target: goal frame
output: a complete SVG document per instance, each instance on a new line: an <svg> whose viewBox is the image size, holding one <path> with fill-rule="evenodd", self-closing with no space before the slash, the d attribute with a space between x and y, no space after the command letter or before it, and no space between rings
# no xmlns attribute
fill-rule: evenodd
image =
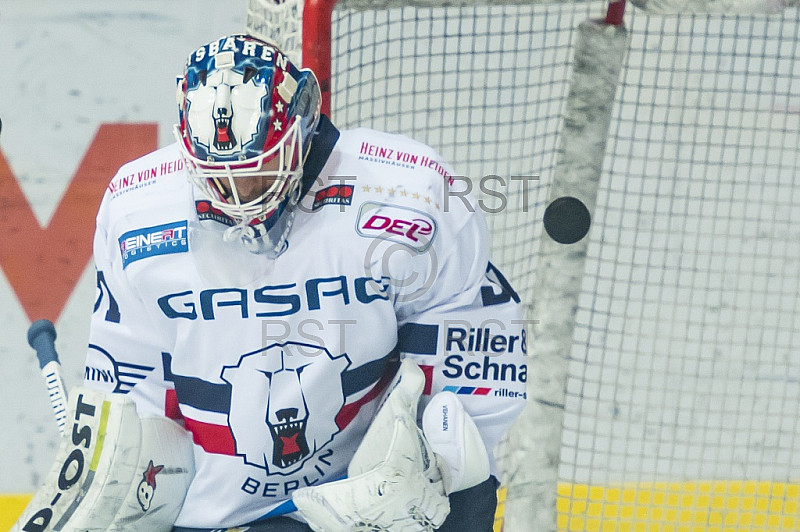
<svg viewBox="0 0 800 532"><path fill-rule="evenodd" d="M322 96L321 111L330 117L331 112L331 82L332 72L331 68L332 58L332 14L338 0L305 0L305 6L303 10L302 36L315 36L315 38L302 38L302 53L303 67L311 69L317 76Z"/></svg>
<svg viewBox="0 0 800 532"><path fill-rule="evenodd" d="M543 530L563 529L556 503L558 498L570 498L558 492L558 464L552 463L559 455L569 363L579 295L584 272L587 241L566 247L553 244L543 231L541 247L537 254L539 265L530 273L535 279L538 323L533 329L535 341L529 362L531 379L536 379L537 372L545 374L542 382L529 383L529 407L520 419L525 423L514 427L499 454L513 454L515 443L522 441L524 447L511 462L518 463L521 454L534 452L524 458L534 471L509 475L505 462L501 468L506 474L508 493L505 503L507 531L526 530L533 522ZM322 111L330 116L332 103L333 31L335 0L305 0L302 21L302 65L313 70L317 75L322 93ZM546 203L565 196L579 197L586 205L593 217L605 147L588 164L579 149L564 158L564 136L581 132L564 133L568 125L563 123L558 134L560 153ZM771 14L796 5L799 0L631 0L639 10L647 14ZM612 68L601 68L604 80L602 101L581 100L579 108L583 114L591 107L593 118L601 117L589 140L594 142L608 137L608 127L619 81ZM625 0L608 3L606 17L581 26L581 38L624 41L624 36L602 35L604 27L624 28ZM384 0L384 4L369 4L369 0L340 0L343 8L378 10L403 5L401 0ZM597 174L579 176L580 183L572 175L574 167L593 167ZM531 430L541 430L544 434L532 445L524 440ZM580 73L574 73L569 83L571 100ZM429 1L407 3L416 7L440 7ZM533 516L524 508L532 499L538 507ZM454 6L475 5L475 0L457 0ZM523 484L522 495L517 496L515 484ZM568 98L564 117L569 118L570 103ZM548 368L546 372L536 371L536 364ZM548 294L544 293L548 286L559 287ZM532 498L530 487L538 483ZM615 45L615 58L621 49ZM544 467L553 468L543 475ZM581 164L574 164L575 159L581 159ZM548 3L535 0L530 3Z"/></svg>

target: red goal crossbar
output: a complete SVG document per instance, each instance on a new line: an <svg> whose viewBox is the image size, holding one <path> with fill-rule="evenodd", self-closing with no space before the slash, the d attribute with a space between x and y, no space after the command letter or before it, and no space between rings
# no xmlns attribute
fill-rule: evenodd
<svg viewBox="0 0 800 532"><path fill-rule="evenodd" d="M330 117L331 111L330 93L331 89L331 53L332 31L332 13L337 0L306 0L305 4L302 30L304 36L302 46L303 67L310 68L317 75L322 95L322 112Z"/></svg>

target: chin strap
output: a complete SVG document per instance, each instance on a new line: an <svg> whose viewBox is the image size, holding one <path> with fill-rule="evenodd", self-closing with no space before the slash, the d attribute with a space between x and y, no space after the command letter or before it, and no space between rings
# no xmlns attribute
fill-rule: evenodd
<svg viewBox="0 0 800 532"><path fill-rule="evenodd" d="M295 210L291 208L284 209L281 205L279 211L266 220L275 220L268 229L265 222L258 223L251 225L241 222L225 230L223 238L226 242L240 241L247 250L255 254L263 254L270 259L275 259L288 249L288 236L294 221Z"/></svg>
<svg viewBox="0 0 800 532"><path fill-rule="evenodd" d="M293 190L288 193L286 198L273 213L260 222L242 221L225 230L223 237L226 242L240 241L247 250L255 254L263 254L270 259L275 259L288 249L288 236L293 225L296 205L314 184L328 159L341 134L325 115L321 115L308 155L303 166L303 176L295 185Z"/></svg>

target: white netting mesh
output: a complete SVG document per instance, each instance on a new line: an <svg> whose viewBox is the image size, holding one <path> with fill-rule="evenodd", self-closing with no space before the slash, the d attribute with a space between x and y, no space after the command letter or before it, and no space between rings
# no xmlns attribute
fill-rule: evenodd
<svg viewBox="0 0 800 532"><path fill-rule="evenodd" d="M800 233L793 222L800 218L800 11L791 7L776 15L656 16L628 13L630 45L618 88L576 315L575 335L569 359L560 453L550 460L559 480L558 528L564 530L800 530L800 355ZM339 128L365 126L409 135L432 145L469 177L487 207L495 259L519 291L533 320L537 317L535 281L543 212L556 161L563 113L570 86L575 29L583 19L603 17L605 3L385 8L358 10L347 7L334 11L333 36L332 116ZM719 0L676 7L685 13L697 8L731 12L740 4ZM498 175L506 181L483 180L485 187L505 195L508 203L497 213L498 199L480 193L481 176ZM538 446L535 427L523 445ZM777 2L763 2L764 11L776 10ZM523 482L508 497L526 493ZM506 528L529 531L530 522ZM539 174L538 182L518 179Z"/></svg>
<svg viewBox="0 0 800 532"><path fill-rule="evenodd" d="M517 279L516 287L528 302L532 301L532 267L546 192L538 178L552 170L570 72L571 31L546 31L548 27L562 27L565 13L562 5L541 6L490 6L420 9L410 7L377 11L335 10L333 54L332 113L337 123L346 128L361 125L405 134L434 146L464 175L472 178L474 192L480 194L481 178L495 175L503 177L506 186L491 178L483 179L483 186L508 197L503 211L516 214L492 216L494 256L502 257L506 273ZM504 206L500 199L484 196L486 213Z"/></svg>
<svg viewBox="0 0 800 532"><path fill-rule="evenodd" d="M631 43L617 96L581 293L568 379L560 462L559 528L575 530L672 529L730 523L733 530L796 529L800 494L800 414L800 359L793 351L800 329L800 249L791 222L800 216L800 87L795 81L798 71L798 10L790 9L776 16L628 16ZM605 7L597 4L393 9L361 12L340 9L334 13L333 117L343 127L362 125L403 133L432 144L469 177L542 175L532 186L525 213L520 189L508 188L508 209L490 216L494 255L531 307L544 204L556 159L559 128L569 86L575 27L590 14L601 15Z"/></svg>
<svg viewBox="0 0 800 532"><path fill-rule="evenodd" d="M248 0L246 20L246 29L249 34L272 43L288 55L291 62L298 66L302 65L302 52L301 48L302 34L302 18L304 5L302 0Z"/></svg>

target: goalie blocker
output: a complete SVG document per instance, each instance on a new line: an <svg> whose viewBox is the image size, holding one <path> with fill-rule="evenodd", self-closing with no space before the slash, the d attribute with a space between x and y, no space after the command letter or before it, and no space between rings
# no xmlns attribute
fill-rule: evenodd
<svg viewBox="0 0 800 532"><path fill-rule="evenodd" d="M153 416L139 418L134 402L122 395L106 393L79 387L72 390L65 435L62 439L56 458L43 486L39 489L17 523L12 527L11 532L79 531L170 531L179 512L194 472L191 437L178 425L169 419Z"/></svg>

